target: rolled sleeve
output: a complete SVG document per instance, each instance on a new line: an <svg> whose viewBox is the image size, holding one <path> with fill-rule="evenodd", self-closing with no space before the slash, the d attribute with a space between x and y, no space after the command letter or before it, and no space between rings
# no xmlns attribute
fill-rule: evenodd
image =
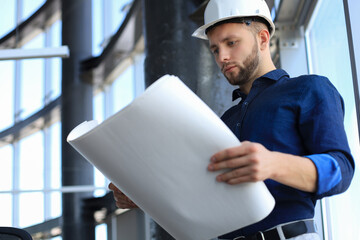
<svg viewBox="0 0 360 240"><path fill-rule="evenodd" d="M315 165L317 169L318 176L317 189L316 195L322 195L328 192L329 192L337 185L341 182L342 178L341 170L339 165L335 158L334 158L328 154L314 154L316 155L312 155L306 156L306 157L312 160Z"/></svg>
<svg viewBox="0 0 360 240"><path fill-rule="evenodd" d="M312 88L303 88L308 90L303 92L302 98L304 103L301 106L301 114L299 124L300 133L305 140L305 145L308 152L304 154L313 161L316 166L318 174L317 192L315 194L316 199L341 193L345 191L350 185L354 170L354 161L349 148L343 122L344 120L344 104L341 96L328 79L319 77L315 79L311 83Z"/></svg>

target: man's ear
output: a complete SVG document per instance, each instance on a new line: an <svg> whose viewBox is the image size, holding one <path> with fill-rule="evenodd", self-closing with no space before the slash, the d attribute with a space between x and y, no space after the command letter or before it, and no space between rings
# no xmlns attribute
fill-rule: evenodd
<svg viewBox="0 0 360 240"><path fill-rule="evenodd" d="M270 39L270 35L268 30L264 29L260 30L258 34L258 38L260 50L266 50L264 49L268 48Z"/></svg>

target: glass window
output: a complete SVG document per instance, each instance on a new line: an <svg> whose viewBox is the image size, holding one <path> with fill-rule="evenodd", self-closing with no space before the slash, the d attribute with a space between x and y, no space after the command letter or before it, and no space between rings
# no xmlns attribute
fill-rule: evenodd
<svg viewBox="0 0 360 240"><path fill-rule="evenodd" d="M62 67L62 63L61 58L52 58L48 60L51 62L51 77L50 82L51 80L51 86L50 99L53 100L57 98L61 95L61 86L62 70L61 72Z"/></svg>
<svg viewBox="0 0 360 240"><path fill-rule="evenodd" d="M104 119L104 92L99 92L101 93L96 94L93 99L93 118L99 122L97 123L101 123Z"/></svg>
<svg viewBox="0 0 360 240"><path fill-rule="evenodd" d="M114 113L120 110L126 106L134 99L135 95L134 73L134 68L132 64L131 66L126 69L115 81L113 84L114 104Z"/></svg>
<svg viewBox="0 0 360 240"><path fill-rule="evenodd" d="M104 102L105 92L101 92L94 96L93 101L93 119L100 123L104 120ZM105 187L106 181L105 177L103 175L98 169L94 167L94 185L97 187ZM94 196L97 197L103 196L106 192L105 190L97 190L94 192Z"/></svg>
<svg viewBox="0 0 360 240"><path fill-rule="evenodd" d="M12 176L13 170L13 154L12 145L7 145L5 146L0 148L0 154L1 158L0 165L0 191L8 191L12 189L12 180L13 174Z"/></svg>
<svg viewBox="0 0 360 240"><path fill-rule="evenodd" d="M93 98L94 114L93 118L96 119L100 123L109 116L106 114L111 115L120 110L126 106L134 99L135 95L134 66L130 66L115 80L110 89L106 89L109 91L99 93ZM103 175L100 171L94 168L94 185L97 187L102 187L107 188L108 181ZM95 197L103 196L106 192L106 190L97 190L93 193ZM113 105L114 109L111 109L112 112L105 114L105 108L110 109ZM105 106L106 104L111 106ZM106 102L105 97L107 100Z"/></svg>
<svg viewBox="0 0 360 240"><path fill-rule="evenodd" d="M41 192L33 192L31 193L20 193L19 198L19 214L20 212L19 221L19 227L23 228L29 226L40 223L44 221L44 194Z"/></svg>
<svg viewBox="0 0 360 240"><path fill-rule="evenodd" d="M112 15L111 13L112 19L112 24L111 28L113 33L115 33L118 29L122 23L125 18L127 13L131 6L131 3L134 1L132 0L111 0L112 4Z"/></svg>
<svg viewBox="0 0 360 240"><path fill-rule="evenodd" d="M58 122L53 124L50 128L51 138L51 188L52 188L56 189L61 187L61 124L62 123Z"/></svg>
<svg viewBox="0 0 360 240"><path fill-rule="evenodd" d="M0 27L0 38L1 38L7 34L12 30L15 28L16 24L15 10L16 0L7 0L1 2L2 5L0 9L1 22Z"/></svg>
<svg viewBox="0 0 360 240"><path fill-rule="evenodd" d="M31 59L27 60L21 60L22 65L21 68L21 92L20 96L21 108L22 111L20 117L24 119L39 110L43 107L44 99L44 59ZM40 34L30 42L23 47L26 49L40 48L44 47L44 34Z"/></svg>
<svg viewBox="0 0 360 240"><path fill-rule="evenodd" d="M62 214L62 197L60 192L52 192L51 195L51 211L50 215L52 219L53 218L60 217Z"/></svg>
<svg viewBox="0 0 360 240"><path fill-rule="evenodd" d="M104 176L98 169L94 167L94 183L95 187L106 188L107 186L106 178ZM94 191L93 195L95 196L93 197L100 197L105 195L106 194L106 190L99 189L95 191Z"/></svg>
<svg viewBox="0 0 360 240"><path fill-rule="evenodd" d="M62 70L61 72L62 63L61 58L50 58L49 60L51 63L51 75L50 73L51 81L51 90L50 99L55 99L61 95L61 86ZM61 25L62 25L61 21L58 21L52 25L50 29L50 33L52 42L51 43L51 47L60 47L61 45Z"/></svg>
<svg viewBox="0 0 360 240"><path fill-rule="evenodd" d="M1 194L0 192L0 217L0 226L12 226L12 195L10 194Z"/></svg>
<svg viewBox="0 0 360 240"><path fill-rule="evenodd" d="M133 0L111 0L107 1L103 0L92 0L92 4L93 24L92 22L93 30L93 55L100 55L108 41L111 37L118 30L126 16ZM106 14L103 13L106 12Z"/></svg>
<svg viewBox="0 0 360 240"><path fill-rule="evenodd" d="M92 52L94 56L100 55L103 49L101 45L102 44L104 40L103 31L103 4L102 0L92 0L92 21L93 19L92 26L93 31L92 38L92 44L93 44L92 48Z"/></svg>
<svg viewBox="0 0 360 240"><path fill-rule="evenodd" d="M0 123L0 132L5 129L13 125L14 113L14 103L13 105L14 99L14 61L0 61L0 110L1 114Z"/></svg>
<svg viewBox="0 0 360 240"><path fill-rule="evenodd" d="M61 34L62 24L61 20L59 20L55 22L50 28L51 41L50 46L53 47L60 47L61 45Z"/></svg>
<svg viewBox="0 0 360 240"><path fill-rule="evenodd" d="M44 186L44 153L43 146L44 148L43 139L43 135L41 131L27 137L20 141L20 167L19 165L20 171L20 186L19 184L21 190L27 190L42 189Z"/></svg>
<svg viewBox="0 0 360 240"><path fill-rule="evenodd" d="M45 0L23 0L23 6L22 19L25 20L29 17L41 7L45 2Z"/></svg>
<svg viewBox="0 0 360 240"><path fill-rule="evenodd" d="M105 224L101 224L97 226L96 225L95 232L96 236L95 237L96 240L100 240L107 239L107 225Z"/></svg>
<svg viewBox="0 0 360 240"><path fill-rule="evenodd" d="M307 33L307 37L309 49L310 67L312 73L323 75L327 76L336 87L344 99L345 105L345 126L349 142L355 161L360 160L355 157L360 155L358 129L356 113L354 93L347 36L343 5L343 0L337 0L329 1L329 0L320 1L317 14L313 17L311 25ZM357 167L355 176L349 190L343 194L326 199L327 201L329 212L326 213L328 221L328 227L329 231L328 235L329 239L360 239L360 233L357 226L360 221L360 209L357 204L360 202L360 186L359 171ZM357 162L358 167L360 162Z"/></svg>
<svg viewBox="0 0 360 240"><path fill-rule="evenodd" d="M50 205L50 217L60 217L62 212L61 192L49 192L50 199L44 197L44 157L44 132L37 128L37 132L20 140L14 146L10 144L0 148L0 226L10 226L14 224L21 227L25 227L43 222L45 218L45 210ZM19 89L20 118L25 119L44 107L45 72L45 59L28 59L16 61L0 61L0 110L2 114L0 120L0 132L14 124L14 107L15 89ZM0 38L15 27L16 19L16 4L19 3L19 8L22 12L21 20L26 20L46 2L45 0L7 0L1 2L0 14L1 18L0 31ZM49 183L50 187L56 189L61 187L61 122L50 125L50 143L47 156L51 158ZM41 33L24 45L22 49L35 49L45 47L45 34L52 40L46 44L50 47L56 47L61 46L61 21L57 21L50 28L48 33ZM52 58L46 60L50 62L48 82L50 87L48 94L52 100L61 95L61 58ZM15 87L15 73L19 76L20 80ZM14 187L21 192L11 194ZM14 155L18 160L14 164ZM18 179L13 179L15 175Z"/></svg>

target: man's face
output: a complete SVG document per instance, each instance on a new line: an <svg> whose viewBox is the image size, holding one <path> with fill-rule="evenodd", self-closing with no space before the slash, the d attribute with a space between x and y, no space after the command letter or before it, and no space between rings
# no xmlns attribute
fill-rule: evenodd
<svg viewBox="0 0 360 240"><path fill-rule="evenodd" d="M235 23L226 23L213 28L208 34L210 49L215 57L215 61L230 84L240 86L250 84L254 79L256 77L260 59L258 46L256 38L252 32L243 24Z"/></svg>

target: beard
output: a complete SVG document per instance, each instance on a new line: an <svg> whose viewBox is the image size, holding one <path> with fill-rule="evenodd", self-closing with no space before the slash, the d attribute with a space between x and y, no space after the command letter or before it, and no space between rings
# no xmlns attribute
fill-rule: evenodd
<svg viewBox="0 0 360 240"><path fill-rule="evenodd" d="M259 54L257 42L255 42L252 51L246 58L243 63L243 66L241 66L237 63L228 63L223 66L223 70L227 65L233 65L239 69L239 70L238 74L234 75L236 74L231 73L227 76L223 73L226 78L231 85L235 85L239 86L247 84L252 81L254 80L252 79L255 74L255 72L259 65Z"/></svg>

